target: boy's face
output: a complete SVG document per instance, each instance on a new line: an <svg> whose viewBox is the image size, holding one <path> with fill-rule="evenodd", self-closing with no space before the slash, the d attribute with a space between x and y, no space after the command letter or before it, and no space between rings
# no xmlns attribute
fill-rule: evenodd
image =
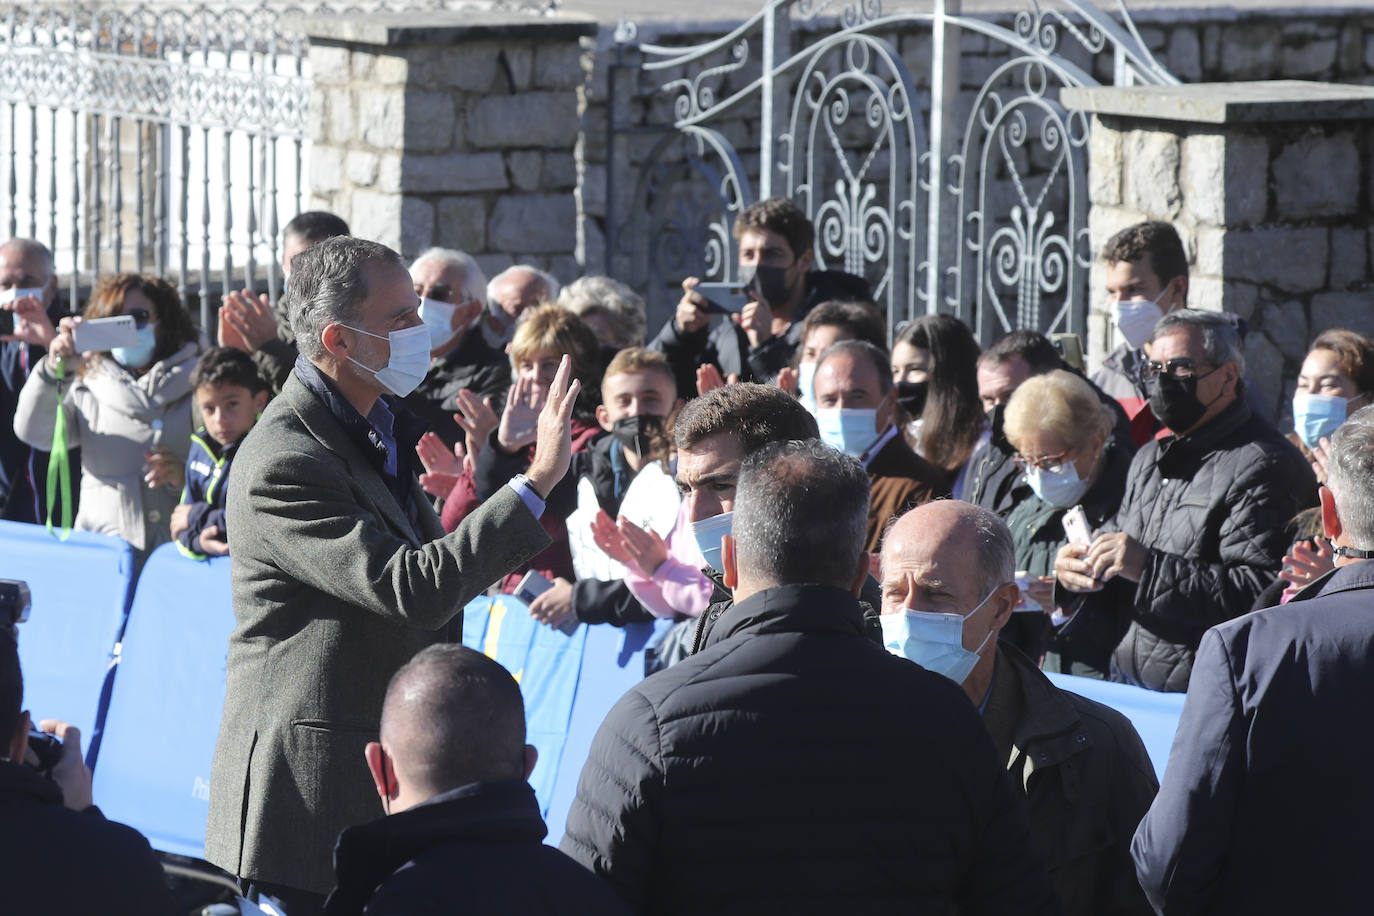
<svg viewBox="0 0 1374 916"><path fill-rule="evenodd" d="M597 409L598 419L603 429L611 430L616 421L624 418L645 415L667 417L677 404L675 380L658 371L647 369L628 372L605 377L602 382L603 403Z"/></svg>
<svg viewBox="0 0 1374 916"><path fill-rule="evenodd" d="M195 394L208 434L222 447L238 442L251 429L268 400L268 394L264 391L255 394L244 386L226 383L203 385L196 390Z"/></svg>

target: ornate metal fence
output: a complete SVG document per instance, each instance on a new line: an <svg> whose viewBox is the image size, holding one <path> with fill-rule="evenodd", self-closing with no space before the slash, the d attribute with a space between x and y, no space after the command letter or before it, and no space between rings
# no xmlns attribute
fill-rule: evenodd
<svg viewBox="0 0 1374 916"><path fill-rule="evenodd" d="M624 22L616 34L608 133L607 273L631 279L666 308L684 275L729 282L737 268L730 225L745 205L770 196L792 196L817 224L816 265L866 276L894 326L919 314L947 311L966 319L984 341L1014 327L1083 332L1089 255L1086 183L1087 118L1058 105L1060 87L1098 84L1101 73L1121 84L1178 82L1154 60L1121 1L1115 18L1086 0L1027 0L1027 8L1005 21L961 15L959 0L936 0L933 12L884 15L879 0L853 0L836 19L822 19L831 3L820 0L772 0L746 23L717 39L688 47L638 42L635 25ZM615 98L627 82L639 105Z"/></svg>
<svg viewBox="0 0 1374 916"><path fill-rule="evenodd" d="M307 6L273 0L244 4L39 3L32 0L0 7L0 171L9 195L0 217L10 237L21 234L45 242L54 252L75 304L101 273L147 269L176 280L184 299L199 297L202 325L213 335L213 307L223 294L239 287L267 288L274 303L280 290L278 233L287 218L301 211L309 193L304 169L311 92L305 37L290 29L288 15L469 6L459 0L365 0ZM509 4L534 14L554 8L556 0Z"/></svg>

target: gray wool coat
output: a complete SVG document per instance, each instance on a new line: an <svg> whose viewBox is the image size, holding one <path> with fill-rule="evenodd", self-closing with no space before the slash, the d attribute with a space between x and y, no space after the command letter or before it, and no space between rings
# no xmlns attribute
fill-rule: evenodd
<svg viewBox="0 0 1374 916"><path fill-rule="evenodd" d="M383 811L364 762L364 744L376 738L385 690L393 673L422 648L459 634L462 606L543 549L550 539L514 491L505 486L447 536L416 482L412 481L419 531L413 526L381 477L326 405L293 374L238 450L228 495L235 628L229 641L225 706L213 763L206 845L206 860L242 877L326 894L333 885L331 851L342 828L378 818Z"/></svg>

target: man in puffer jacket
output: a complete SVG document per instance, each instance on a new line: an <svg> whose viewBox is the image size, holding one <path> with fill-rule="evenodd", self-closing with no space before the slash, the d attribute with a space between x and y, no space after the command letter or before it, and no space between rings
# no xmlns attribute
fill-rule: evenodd
<svg viewBox="0 0 1374 916"><path fill-rule="evenodd" d="M712 627L704 650L642 682L616 703L593 742L560 848L599 875L638 913L923 913L1008 914L1058 912L1043 864L1030 848L1026 817L973 705L953 682L887 653L868 638L856 595L869 570L864 544L869 482L861 465L814 440L768 444L745 459L740 469L732 535L723 542L724 577L737 602Z"/></svg>
<svg viewBox="0 0 1374 916"><path fill-rule="evenodd" d="M1145 374L1153 412L1173 434L1146 444L1134 457L1121 509L1090 544L1067 544L1056 556L1058 584L1082 595L1076 613L1119 616L1128 626L1110 661L1113 679L1161 691L1185 692L1198 645L1206 629L1247 612L1260 592L1274 580L1289 540L1283 526L1300 510L1316 503L1316 481L1300 453L1266 422L1253 415L1244 398L1244 362L1237 327L1230 315L1183 309L1162 317L1154 329Z"/></svg>

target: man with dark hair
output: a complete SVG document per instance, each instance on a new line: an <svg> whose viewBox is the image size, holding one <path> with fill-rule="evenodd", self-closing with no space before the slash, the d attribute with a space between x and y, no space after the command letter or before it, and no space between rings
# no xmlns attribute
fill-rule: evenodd
<svg viewBox="0 0 1374 916"><path fill-rule="evenodd" d="M1106 269L1105 283L1114 323L1125 341L1110 352L1091 380L1114 399L1148 400L1145 383L1140 377L1140 369L1148 358L1143 349L1159 319L1174 310L1186 307L1189 283L1187 258L1179 234L1169 222L1147 221L1127 227L1111 237L1099 256Z"/></svg>
<svg viewBox="0 0 1374 916"><path fill-rule="evenodd" d="M743 381L772 381L791 361L801 341L802 323L812 306L830 299L870 299L871 293L864 279L839 271L813 271L814 227L797 205L787 198L771 198L753 203L738 216L733 229L739 252L739 281L751 300L738 315L726 316L711 327L714 313L707 298L696 291L700 279L691 276L683 281L684 294L674 314L649 346L666 354L674 368L680 397L689 398L697 393L696 370L711 363L726 377L734 376Z"/></svg>
<svg viewBox="0 0 1374 916"><path fill-rule="evenodd" d="M1274 581L1290 541L1286 527L1295 514L1316 501L1316 483L1310 467L1296 447L1251 411L1244 397L1244 356L1238 329L1229 315L1181 308L1160 319L1155 328L1143 373L1149 386L1151 410L1174 434L1145 444L1132 459L1124 498L1116 515L1089 544L1067 543L1056 555L1055 572L1060 586L1079 595L1069 606L1082 620L1077 626L1079 646L1088 647L1085 626L1101 633L1096 657L1083 659L1088 665L1110 671L1113 679L1159 691L1186 691L1195 654L1206 629L1249 611L1260 592Z"/></svg>
<svg viewBox="0 0 1374 916"><path fill-rule="evenodd" d="M819 357L814 382L816 405L814 412L822 441L862 462L870 478L870 510L865 539L865 551L878 552L885 528L892 519L929 500L950 495L947 475L914 452L900 433L895 421L897 407L895 384L890 371L890 358L886 351L865 341L849 340L834 344Z"/></svg>
<svg viewBox="0 0 1374 916"><path fill-rule="evenodd" d="M283 278L282 294L274 312L265 294L254 294L252 290L232 291L226 295L219 311L218 342L250 353L259 367L260 373L271 382L274 391L280 391L295 364L298 353L284 294L292 272L292 262L297 254L329 238L350 235L349 227L343 219L326 211L306 211L292 218L282 230L281 266Z"/></svg>
<svg viewBox="0 0 1374 916"><path fill-rule="evenodd" d="M30 713L22 710L23 682L14 627L0 624L0 806L0 834L7 838L0 859L0 881L4 882L3 900L6 913L52 913L171 914L176 910L160 864L145 838L133 828L106 820L92 801L90 772L83 762L79 729L57 720L41 721L40 730L61 739L61 756L48 777L24 764L31 724Z"/></svg>
<svg viewBox="0 0 1374 916"><path fill-rule="evenodd" d="M1335 570L1309 583L1291 602L1214 626L1202 637L1163 785L1135 834L1131 848L1140 882L1157 913L1357 913L1369 910L1368 871L1374 848L1368 813L1374 809L1374 786L1367 777L1374 736L1366 725L1374 714L1374 516L1374 409L1366 407L1353 415L1332 435L1326 485L1320 492L1322 526L1335 547ZM1316 843L1293 843L1295 837L1326 838Z"/></svg>
<svg viewBox="0 0 1374 916"><path fill-rule="evenodd" d="M1034 846L1045 858L1065 916L1151 914L1130 860L1129 839L1159 787L1153 767L1136 729L1120 712L1055 687L1040 671L1038 663L998 636L1012 619L1020 595L1014 577L1015 549L1011 531L995 513L960 501L933 502L907 513L893 525L883 544L883 628L885 647L960 685L981 714L1000 758L1026 801ZM934 626L952 615L962 618L957 627Z"/></svg>
<svg viewBox="0 0 1374 916"><path fill-rule="evenodd" d="M1002 427L1004 410L1013 393L1028 378L1061 369L1082 375L1066 364L1045 335L1026 329L1018 329L1005 335L982 353L978 360L977 379L980 397L989 420L990 435L974 452L970 459L970 470L963 492L955 496L993 511L1004 518L1031 491L1014 459L1015 450L1007 440ZM1136 452L1129 422L1121 405L1104 392L1095 389L1102 403L1112 411L1114 424L1111 441L1128 456Z"/></svg>
<svg viewBox="0 0 1374 916"><path fill-rule="evenodd" d="M236 627L229 640L224 711L212 771L205 857L279 900L293 916L317 913L333 881L329 852L340 829L372 817L368 782L356 763L375 728L389 676L423 647L458 637L463 604L545 547L550 539L538 522L545 496L567 471L571 452L570 415L579 389L565 357L537 422L535 454L528 470L500 488L447 536L414 476L417 421L401 401L426 374L430 334L420 320L412 280L395 251L373 242L340 236L320 243L296 256L287 304L302 355L283 389L239 448L229 486L227 516L235 537L231 556Z"/></svg>
<svg viewBox="0 0 1374 916"><path fill-rule="evenodd" d="M452 643L424 649L392 677L383 706L379 739L366 745L366 763L387 817L342 831L335 852L336 886L325 906L326 915L466 913L473 914L618 914L625 909L606 884L542 841L547 831L528 778L538 758L534 747L525 743L525 712L519 685L501 665L477 651Z"/></svg>
<svg viewBox="0 0 1374 916"><path fill-rule="evenodd" d="M885 351L887 347L887 335L881 315L871 302L845 302L832 300L818 305L809 312L803 323L796 359L796 368L787 368L780 371L777 378L778 386L797 395L809 410L815 408L814 379L819 357L832 345L841 341L854 340L865 341Z"/></svg>
<svg viewBox="0 0 1374 916"><path fill-rule="evenodd" d="M856 461L812 439L768 444L744 459L739 475L735 533L723 542L722 563L736 602L716 624L700 652L635 687L615 705L594 739L560 847L603 878L637 912L947 912L1015 914L1057 911L1043 865L1029 848L1026 819L974 709L953 683L885 652L871 641L856 596L869 568L863 548L869 479Z"/></svg>

